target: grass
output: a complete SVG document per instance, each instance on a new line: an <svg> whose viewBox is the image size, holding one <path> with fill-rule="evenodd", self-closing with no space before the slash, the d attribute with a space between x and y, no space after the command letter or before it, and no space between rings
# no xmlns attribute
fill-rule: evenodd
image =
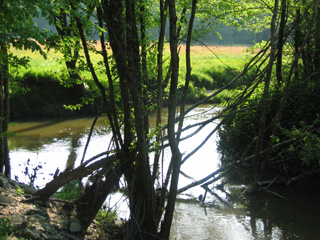
<svg viewBox="0 0 320 240"><path fill-rule="evenodd" d="M202 97L205 90L213 90L218 89L226 83L230 81L240 72L249 56L248 47L240 46L207 46L191 46L191 59L192 69L190 90L188 94L194 94L194 96L189 97L190 101L195 101L201 97ZM47 59L45 59L37 52L33 52L29 50L18 50L12 49L12 53L20 57L27 56L30 60L28 69L23 68L19 69L11 69L11 74L17 78L22 78L32 72L35 76L48 75L52 75L56 80L60 80L61 84L63 84L67 76L67 72L62 54L52 50L47 53ZM102 60L102 57L96 53L91 53L91 59L97 70L96 72L100 80L103 84L107 85L107 78L103 67L97 63ZM185 52L185 47L183 44L180 49L180 59L179 82L181 88L184 84L186 71ZM81 77L86 81L88 85L93 86L93 81L90 72L85 68L83 68L80 73ZM169 55L169 47L165 51L165 55ZM85 62L83 54L79 62ZM239 85L232 86L232 88L238 87ZM99 50L99 45L95 46Z"/></svg>
<svg viewBox="0 0 320 240"><path fill-rule="evenodd" d="M247 47L229 46L231 47L215 46L211 46L207 47L203 46L191 46L192 65L193 71L198 72L212 72L212 69L218 70L227 67L231 67L237 69L243 67L245 61L249 53L246 51ZM62 54L52 50L47 53L47 59L45 59L37 52L33 52L30 50L21 50L11 49L12 53L20 57L26 56L30 58L30 70L36 72L41 72L45 71L55 73L65 70L65 67ZM180 55L180 63L181 73L183 73L185 68L185 46L181 46ZM96 64L103 59L97 54L91 54L92 62ZM14 74L23 74L29 70L23 68L18 71L16 69L11 72Z"/></svg>
<svg viewBox="0 0 320 240"><path fill-rule="evenodd" d="M212 90L221 87L222 84L232 80L236 75L240 72L249 56L248 47L230 46L229 47L223 46L211 46L207 47L203 46L192 46L191 49L191 60L193 80L196 84L196 85L206 87L207 90ZM180 54L180 79L184 79L185 73L185 50L186 49L182 48Z"/></svg>
<svg viewBox="0 0 320 240"><path fill-rule="evenodd" d="M73 200L77 198L81 193L82 191L82 187L81 183L77 180L73 180L64 186L61 190L54 195L57 197L64 200Z"/></svg>

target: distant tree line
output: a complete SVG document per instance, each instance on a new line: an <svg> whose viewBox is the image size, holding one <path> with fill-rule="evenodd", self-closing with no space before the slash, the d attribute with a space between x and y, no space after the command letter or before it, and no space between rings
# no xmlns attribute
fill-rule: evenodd
<svg viewBox="0 0 320 240"><path fill-rule="evenodd" d="M270 32L267 28L260 32L255 33L255 32L251 30L241 30L234 26L228 26L223 23L219 23L216 27L200 37L192 40L192 44L196 45L200 45L204 44L209 45L219 45L223 46L242 45L251 46L262 41L267 41L270 37ZM39 18L34 18L34 23L41 29L46 29L50 31L56 32L56 28L48 23L47 19L41 17L37 17ZM99 35L96 31L94 39L99 40ZM195 19L195 26L197 26L200 20ZM160 29L151 29L152 32L156 33ZM169 31L167 27L166 31L166 35L169 36Z"/></svg>

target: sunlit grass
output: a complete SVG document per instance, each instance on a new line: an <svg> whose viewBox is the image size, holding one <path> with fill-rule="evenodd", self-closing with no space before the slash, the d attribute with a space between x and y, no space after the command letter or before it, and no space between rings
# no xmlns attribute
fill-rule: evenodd
<svg viewBox="0 0 320 240"><path fill-rule="evenodd" d="M11 52L19 57L28 57L30 60L27 68L18 68L20 69L12 68L10 69L10 73L15 76L23 76L28 72L32 72L37 75L42 73L58 75L62 75L67 73L67 70L62 53L53 50L45 51L46 57L42 56L39 52L28 50L23 50L11 49ZM91 60L96 67L98 62L102 60L101 56L95 53L90 53ZM80 72L81 77L85 79L92 79L91 73L85 69ZM105 74L101 71L101 67L97 67L97 71L96 72L102 82L106 80L105 78ZM80 53L80 60L85 62L84 55L83 53Z"/></svg>
<svg viewBox="0 0 320 240"><path fill-rule="evenodd" d="M239 69L243 67L245 62L249 55L247 51L248 47L240 47L234 46L230 47L218 46L211 46L207 47L203 46L192 46L191 49L191 63L193 71L200 71L207 72L214 68L217 70L220 68L230 67L232 68ZM181 68L185 68L185 49L183 48L180 53L180 64Z"/></svg>
<svg viewBox="0 0 320 240"><path fill-rule="evenodd" d="M249 58L250 54L247 47L241 46L207 46L191 46L191 64L192 70L191 77L192 81L194 81L196 85L205 87L207 89L215 89L220 87L224 84L230 81L243 69L246 62ZM185 46L183 46L180 51L180 84L184 83L186 71L185 54Z"/></svg>
<svg viewBox="0 0 320 240"><path fill-rule="evenodd" d="M10 69L11 74L15 76L22 76L27 72L31 71L36 73L45 72L46 72L54 74L58 73L64 70L65 68L61 61L62 57L62 54L57 52L53 51L52 50L46 53L46 60L40 53L36 51L11 49L10 52L18 56L19 57L28 57L30 60L27 68L22 67L22 68L17 69L13 68Z"/></svg>
<svg viewBox="0 0 320 240"><path fill-rule="evenodd" d="M249 55L247 47L239 46L233 46L229 47L223 46L191 46L191 58L192 72L193 76L198 76L200 83L202 80L207 81L221 78L232 78L233 75L225 76L225 75L230 73L230 69L241 71ZM26 56L30 58L29 68L11 69L11 74L18 76L22 76L27 72L41 73L45 72L51 74L59 75L66 72L66 69L62 54L53 50L46 53L47 58L45 59L40 53L29 50L18 50L12 49L11 51L16 55L20 57ZM98 66L97 62L102 61L102 56L95 53L90 53L91 59L97 69L97 74L101 81L106 81L106 77L103 66ZM183 44L180 48L180 70L179 74L180 84L183 84L185 77L186 70L185 55L185 47ZM86 70L81 71L81 76L85 79L92 79L90 72ZM85 62L84 56L82 52L82 61ZM96 49L100 49L99 44ZM169 54L169 51L164 54Z"/></svg>

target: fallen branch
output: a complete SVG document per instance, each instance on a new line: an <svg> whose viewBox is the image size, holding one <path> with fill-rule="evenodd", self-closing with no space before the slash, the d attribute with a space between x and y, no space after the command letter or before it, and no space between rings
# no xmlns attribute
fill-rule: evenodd
<svg viewBox="0 0 320 240"><path fill-rule="evenodd" d="M206 182L208 180L224 170L224 168L221 168L217 170L206 177L200 180L193 182L190 184L177 190L177 194L179 194L191 188L199 185Z"/></svg>
<svg viewBox="0 0 320 240"><path fill-rule="evenodd" d="M93 163L90 165L86 167L79 167L69 172L63 172L58 176L48 183L46 185L43 189L38 190L35 194L39 197L44 201L48 200L48 198L58 191L58 189L62 187L66 184L75 179L81 179L92 173L102 167L106 166L110 169L112 167L114 162L116 159L115 155L112 155L106 158L105 158Z"/></svg>
<svg viewBox="0 0 320 240"><path fill-rule="evenodd" d="M287 198L275 192L268 190L265 191L276 196L282 199L287 200L289 200Z"/></svg>
<svg viewBox="0 0 320 240"><path fill-rule="evenodd" d="M228 163L224 166L218 169L204 178L201 178L203 179L190 183L192 184L186 185L186 186L179 189L178 188L177 194L179 194L191 188L199 185L204 183L209 180L209 179L214 177L218 174L224 171L226 171L238 164L249 161L250 160L254 158L254 155L252 155L245 158L232 162ZM279 147L292 141L293 140L289 140L273 145L272 149L278 148ZM264 153L268 150L267 149L260 151L260 154ZM320 169L317 170L320 172Z"/></svg>
<svg viewBox="0 0 320 240"><path fill-rule="evenodd" d="M320 173L320 168L318 169L316 169L312 171L304 172L295 177L292 177L287 183L287 185L289 185L296 181L300 180L302 178L312 175L319 173Z"/></svg>

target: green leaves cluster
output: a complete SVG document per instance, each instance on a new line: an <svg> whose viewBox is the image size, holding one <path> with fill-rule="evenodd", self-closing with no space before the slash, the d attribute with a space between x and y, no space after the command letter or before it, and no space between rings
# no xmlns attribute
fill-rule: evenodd
<svg viewBox="0 0 320 240"><path fill-rule="evenodd" d="M319 120L316 120L313 125L306 125L305 121L300 122L299 127L293 126L292 130L284 130L285 135L290 139L294 139L294 141L288 148L288 152L294 157L298 157L302 162L302 166L307 167L315 167L320 164L320 158L319 160L320 152L320 129L313 127L319 124Z"/></svg>
<svg viewBox="0 0 320 240"><path fill-rule="evenodd" d="M115 221L117 218L117 211L115 210L106 210L100 209L95 219L96 223L98 227L98 231L99 231L101 235L106 235L115 225Z"/></svg>
<svg viewBox="0 0 320 240"><path fill-rule="evenodd" d="M45 40L46 32L40 31L38 27L34 25L33 18L39 16L40 10L42 8L48 3L48 1L30 0L26 1L20 0L4 0L0 2L0 23L1 33L0 31L1 42L5 44L9 50L10 46L20 49L30 49L33 51L38 51L44 55L45 54L39 44L44 44ZM12 62L17 62L18 66L20 64L17 56L8 55ZM0 56L5 53L0 52ZM26 58L19 61L25 60L25 62Z"/></svg>

